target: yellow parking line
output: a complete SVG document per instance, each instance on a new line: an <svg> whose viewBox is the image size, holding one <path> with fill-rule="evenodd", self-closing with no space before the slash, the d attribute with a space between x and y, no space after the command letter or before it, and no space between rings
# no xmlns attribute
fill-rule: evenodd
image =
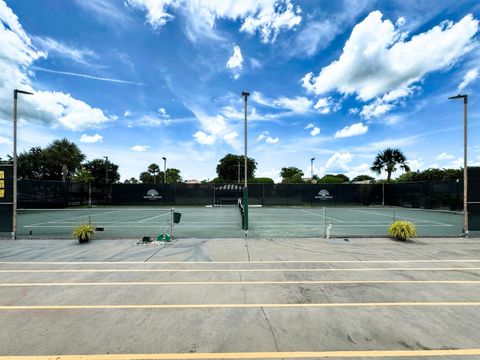
<svg viewBox="0 0 480 360"><path fill-rule="evenodd" d="M279 303L275 304L138 304L130 305L126 304L122 305L38 305L0 306L0 310L66 310L89 309L181 309L228 308L319 308L342 307L399 307L403 306L414 307L426 307L449 306L459 307L474 306L480 306L480 302L382 302L374 302L370 303L287 303L283 304Z"/></svg>
<svg viewBox="0 0 480 360"><path fill-rule="evenodd" d="M262 268L256 269L4 269L0 270L0 273L62 273L97 272L167 272L339 272L344 271L348 272L365 271L467 271L480 270L480 267L452 267L448 268L444 267L431 267L429 268L422 267L418 268L294 268L284 268L266 269Z"/></svg>
<svg viewBox="0 0 480 360"><path fill-rule="evenodd" d="M306 285L310 284L314 285L357 284L436 284L469 285L480 285L480 280L370 280L362 280L358 281L352 280L341 280L337 281L331 280L314 280L310 281L307 280L303 281L193 281L177 282L173 281L169 282L87 282L69 282L35 283L1 283L0 287L37 287L60 286L145 286L184 285L188 286L193 285L277 285L293 285L302 284Z"/></svg>
<svg viewBox="0 0 480 360"><path fill-rule="evenodd" d="M58 355L36 356L0 356L0 360L71 360L160 360L183 359L251 359L300 358L366 358L389 357L423 357L446 356L471 356L480 355L480 349L475 349L430 350L376 350L354 351L333 351L279 352L243 352L221 353L191 353L169 354L116 354L94 355Z"/></svg>

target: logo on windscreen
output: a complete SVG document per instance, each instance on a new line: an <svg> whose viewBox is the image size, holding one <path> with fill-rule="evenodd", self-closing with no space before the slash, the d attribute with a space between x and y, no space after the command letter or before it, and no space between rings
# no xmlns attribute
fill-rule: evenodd
<svg viewBox="0 0 480 360"><path fill-rule="evenodd" d="M153 200L161 199L163 197L159 195L158 191L154 189L150 189L149 191L148 189L146 196L145 194L144 199Z"/></svg>
<svg viewBox="0 0 480 360"><path fill-rule="evenodd" d="M332 197L329 192L325 189L323 189L318 192L318 195L315 196L315 199L325 200L329 199L333 199L333 195Z"/></svg>

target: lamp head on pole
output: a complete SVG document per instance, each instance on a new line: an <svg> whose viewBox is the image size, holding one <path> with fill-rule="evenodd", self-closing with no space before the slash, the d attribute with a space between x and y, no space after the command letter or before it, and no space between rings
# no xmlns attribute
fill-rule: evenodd
<svg viewBox="0 0 480 360"><path fill-rule="evenodd" d="M242 94L242 96L246 97L245 98L245 99L251 94L248 92L243 91Z"/></svg>
<svg viewBox="0 0 480 360"><path fill-rule="evenodd" d="M33 93L21 90L15 89L14 92L14 96L15 100L17 98L17 94L19 94L34 95Z"/></svg>
<svg viewBox="0 0 480 360"><path fill-rule="evenodd" d="M457 94L459 95L452 96L447 99L459 99L463 98L464 99L464 103L467 103L468 101L468 95L464 94L465 95Z"/></svg>

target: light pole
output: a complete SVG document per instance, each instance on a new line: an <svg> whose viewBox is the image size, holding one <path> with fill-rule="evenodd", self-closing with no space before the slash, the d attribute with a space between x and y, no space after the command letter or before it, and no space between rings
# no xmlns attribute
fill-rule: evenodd
<svg viewBox="0 0 480 360"><path fill-rule="evenodd" d="M243 90L242 95L244 98L244 147L245 151L244 166L244 177L245 181L243 197L244 197L244 230L248 230L248 192L247 175L248 171L247 162L248 157L247 156L247 105L249 93L244 91Z"/></svg>
<svg viewBox="0 0 480 360"><path fill-rule="evenodd" d="M238 157L237 160L237 175L238 179L237 183L240 184L240 157Z"/></svg>
<svg viewBox="0 0 480 360"><path fill-rule="evenodd" d="M469 232L468 227L468 183L467 160L467 113L468 99L468 95L463 95L459 94L448 98L450 99L459 99L463 98L464 108L464 197L463 201L464 209L464 215L463 234L466 238Z"/></svg>
<svg viewBox="0 0 480 360"><path fill-rule="evenodd" d="M17 104L18 94L34 95L33 93L16 89L14 89L14 98L13 121L13 205L12 228L12 239L16 239L17 225L17 209L18 205L17 198L17 140Z"/></svg>
<svg viewBox="0 0 480 360"><path fill-rule="evenodd" d="M108 157L104 157L105 159L105 184L109 183L108 182Z"/></svg>
<svg viewBox="0 0 480 360"><path fill-rule="evenodd" d="M166 157L162 157L162 158L164 161L164 184L166 184L166 159L167 161Z"/></svg>
<svg viewBox="0 0 480 360"><path fill-rule="evenodd" d="M315 159L316 158L311 158L311 181L313 184L313 162Z"/></svg>

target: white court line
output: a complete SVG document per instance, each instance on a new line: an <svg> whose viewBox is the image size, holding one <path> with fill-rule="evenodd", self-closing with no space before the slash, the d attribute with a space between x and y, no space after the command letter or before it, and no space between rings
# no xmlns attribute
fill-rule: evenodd
<svg viewBox="0 0 480 360"><path fill-rule="evenodd" d="M267 269L263 268L255 269L0 269L0 273L76 273L74 272L83 273L113 273L117 272L122 273L163 273L167 272L204 273L213 272L211 273L248 272L321 272L366 272L411 271L479 271L480 267L457 267L453 268L441 267L433 267L429 268L422 267L418 268L294 268L283 268Z"/></svg>
<svg viewBox="0 0 480 360"><path fill-rule="evenodd" d="M30 264L39 265L69 265L112 264L180 264L184 265L195 264L271 264L294 263L323 263L327 264L336 263L466 263L475 263L480 262L480 259L416 259L412 260L274 260L230 261L150 261L146 262L142 261L78 261L74 262L60 261L0 261L0 264L4 265L19 264L26 265Z"/></svg>
<svg viewBox="0 0 480 360"><path fill-rule="evenodd" d="M322 214L318 214L314 212L307 210L303 210L303 209L300 211L307 213L320 217L324 217L323 216ZM328 216L325 217L333 220L336 221L337 221L341 223L344 223L344 221Z"/></svg>
<svg viewBox="0 0 480 360"><path fill-rule="evenodd" d="M242 308L329 308L338 307L342 308L347 307L439 307L443 306L462 307L476 307L480 306L480 302L372 302L358 303L353 302L349 303L275 303L259 304L255 303L227 304L139 304L101 305L5 305L1 305L0 310L8 311L17 310L65 310L88 309L191 309Z"/></svg>
<svg viewBox="0 0 480 360"><path fill-rule="evenodd" d="M395 218L410 220L417 222L429 223L433 224L442 225L454 226L453 225L427 220L422 220L415 218L408 217L402 216L395 214ZM350 211L360 212L372 215L388 217L393 219L393 212L389 215L366 210L350 209L347 210Z"/></svg>
<svg viewBox="0 0 480 360"><path fill-rule="evenodd" d="M29 225L23 227L30 227L47 224L64 223L65 223L65 221L81 218L92 215L94 215L92 214L86 214L80 215L78 216L65 219L60 219L52 221L42 222ZM95 215L95 216L109 214L117 211L119 210L112 210L107 212L96 214L94 214Z"/></svg>
<svg viewBox="0 0 480 360"><path fill-rule="evenodd" d="M357 280L311 280L313 281L306 280L304 281L186 281L182 282L176 281L172 281L126 282L69 282L47 283L0 283L0 287L54 287L69 286L73 287L77 286L81 287L94 286L207 286L228 285L232 286L237 285L331 285L380 284L387 285L410 284L419 284L423 285L428 284L459 285L480 285L480 280Z"/></svg>
<svg viewBox="0 0 480 360"><path fill-rule="evenodd" d="M142 223L146 222L150 220L156 219L156 218L160 217L171 214L169 213L165 213L161 214L145 219L135 222L138 223Z"/></svg>

